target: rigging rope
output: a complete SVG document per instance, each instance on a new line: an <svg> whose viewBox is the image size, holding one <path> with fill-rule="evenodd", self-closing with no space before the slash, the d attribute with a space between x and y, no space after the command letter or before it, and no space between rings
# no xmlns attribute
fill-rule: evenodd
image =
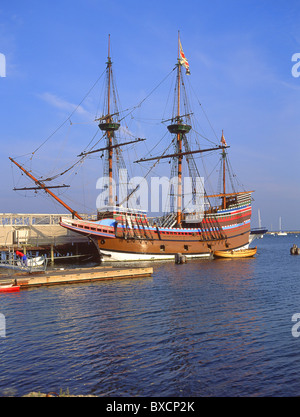
<svg viewBox="0 0 300 417"><path fill-rule="evenodd" d="M55 129L55 131L46 138L41 145L36 148L32 153L32 158L35 153L56 133L60 129L69 121L73 114L77 111L80 106L88 96L93 89L102 77L105 72L104 70L103 72L86 94L84 97L71 113L68 117L59 127Z"/></svg>
<svg viewBox="0 0 300 417"><path fill-rule="evenodd" d="M199 105L204 115L212 130L218 142L219 140L219 139L206 113L196 94L191 84L190 80L188 80L189 86L191 90L194 94ZM206 137L205 139L207 139Z"/></svg>
<svg viewBox="0 0 300 417"><path fill-rule="evenodd" d="M129 115L133 113L134 111L135 110L140 107L143 103L145 101L149 98L149 96L153 94L155 90L159 88L161 84L165 81L176 68L175 66L163 79L156 87L152 89L148 95L142 100L141 99L140 103L132 108L129 108L123 111L124 112L130 110L132 110L122 118L119 120L121 121Z"/></svg>

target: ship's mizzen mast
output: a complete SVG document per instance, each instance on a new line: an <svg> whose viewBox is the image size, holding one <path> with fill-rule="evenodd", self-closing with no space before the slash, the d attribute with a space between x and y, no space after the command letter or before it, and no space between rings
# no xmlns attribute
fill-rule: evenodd
<svg viewBox="0 0 300 417"><path fill-rule="evenodd" d="M224 193L223 202L223 209L226 209L226 169L225 165L226 153L224 148L222 152L223 164L223 195Z"/></svg>
<svg viewBox="0 0 300 417"><path fill-rule="evenodd" d="M225 149L227 146L224 136L223 131L222 129L222 133L221 142L224 147L222 153L223 171L223 209L226 209L226 153Z"/></svg>

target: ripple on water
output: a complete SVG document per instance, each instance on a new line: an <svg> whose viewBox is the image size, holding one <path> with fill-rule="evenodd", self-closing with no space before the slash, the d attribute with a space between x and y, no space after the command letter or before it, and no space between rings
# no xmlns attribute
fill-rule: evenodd
<svg viewBox="0 0 300 417"><path fill-rule="evenodd" d="M0 394L22 395L34 390L48 392L69 389L72 394L89 394L112 396L268 396L299 395L300 389L298 352L300 341L291 336L291 316L300 310L299 257L291 257L288 252L292 242L266 237L258 243L258 255L252 259L190 262L182 265L167 263L155 264L152 278L38 288L0 297L0 311L6 318L6 338L0 338L1 364Z"/></svg>

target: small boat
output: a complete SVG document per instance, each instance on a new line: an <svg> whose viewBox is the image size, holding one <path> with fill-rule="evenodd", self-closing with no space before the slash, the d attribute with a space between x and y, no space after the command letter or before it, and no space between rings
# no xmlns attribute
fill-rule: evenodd
<svg viewBox="0 0 300 417"><path fill-rule="evenodd" d="M215 251L214 253L214 257L223 258L239 258L252 257L256 254L257 250L257 247L253 248L239 250L223 251Z"/></svg>
<svg viewBox="0 0 300 417"><path fill-rule="evenodd" d="M20 290L20 286L12 284L4 284L0 285L0 293L5 292L16 292Z"/></svg>
<svg viewBox="0 0 300 417"><path fill-rule="evenodd" d="M27 258L26 263L24 262L20 259L19 258L15 259L9 255L5 258L0 260L0 268L10 269L22 271L30 272L33 270L45 270L47 266L47 258L43 256L39 256L32 258Z"/></svg>
<svg viewBox="0 0 300 417"><path fill-rule="evenodd" d="M38 256L36 257L27 259L27 266L34 267L40 266L44 265L45 261L45 257L43 256Z"/></svg>

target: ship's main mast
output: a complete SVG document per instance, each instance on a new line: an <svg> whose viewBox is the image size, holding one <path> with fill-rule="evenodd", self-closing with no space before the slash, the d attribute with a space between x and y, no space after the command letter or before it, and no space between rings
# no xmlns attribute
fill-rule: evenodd
<svg viewBox="0 0 300 417"><path fill-rule="evenodd" d="M182 155L179 155L178 160L178 171L177 175L178 175L177 208L177 224L179 225L181 224L182 216L182 159ZM180 119L180 86L181 76L180 53L180 46L179 31L178 33L178 83L177 87L178 91L177 101L178 99L177 108L177 123L180 124L179 117ZM180 132L178 129L177 134L177 145L178 153L182 153L182 137Z"/></svg>
<svg viewBox="0 0 300 417"><path fill-rule="evenodd" d="M177 69L177 77L175 87L177 90L175 97L177 102L176 101L175 113L172 117L172 124L168 125L167 127L170 133L175 135L176 143L175 152L172 154L162 155L154 157L140 159L133 162L144 162L154 160L160 160L166 158L172 158L176 159L177 169L177 193L176 216L176 223L177 227L181 227L183 220L183 207L182 172L182 165L184 156L213 151L222 149L223 165L223 192L218 195L214 195L214 197L222 197L222 205L225 210L226 208L226 194L225 171L226 148L228 147L222 132L221 145L212 148L191 150L187 148L183 150L183 144L185 144L185 136L188 134L192 127L191 125L184 123L184 119L188 114L181 115L181 85L183 85L182 78L182 64L185 68L187 74L190 74L188 62L183 52L180 40L179 31L178 33L178 61L176 65Z"/></svg>
<svg viewBox="0 0 300 417"><path fill-rule="evenodd" d="M190 131L191 126L183 124L182 120L180 116L180 103L181 73L181 67L180 44L180 37L178 31L178 52L177 75L177 114L175 118L175 124L168 125L168 130L172 133L176 134L177 138L176 142L177 160L177 199L176 222L178 227L180 227L182 220L182 161L183 157L182 148L182 136Z"/></svg>

